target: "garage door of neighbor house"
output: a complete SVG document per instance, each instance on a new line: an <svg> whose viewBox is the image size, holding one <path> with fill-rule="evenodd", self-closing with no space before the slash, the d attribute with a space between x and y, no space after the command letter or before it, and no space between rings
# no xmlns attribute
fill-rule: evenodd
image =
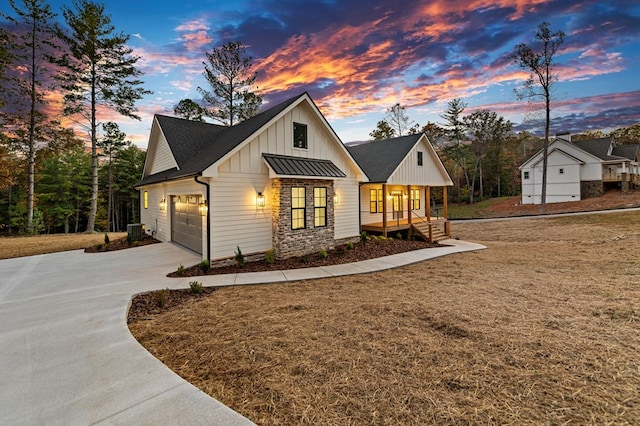
<svg viewBox="0 0 640 426"><path fill-rule="evenodd" d="M179 244L202 255L202 217L199 215L198 208L200 201L200 195L173 196L171 201L171 240L175 243Z"/></svg>

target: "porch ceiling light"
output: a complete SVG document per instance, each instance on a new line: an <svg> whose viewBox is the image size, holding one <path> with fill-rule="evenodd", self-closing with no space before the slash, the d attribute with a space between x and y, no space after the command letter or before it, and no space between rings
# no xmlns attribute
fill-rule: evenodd
<svg viewBox="0 0 640 426"><path fill-rule="evenodd" d="M259 208L264 208L266 203L265 197L263 193L262 192L258 192L256 196L256 206Z"/></svg>
<svg viewBox="0 0 640 426"><path fill-rule="evenodd" d="M200 216L206 216L208 211L208 205L206 200L203 202L199 203L198 207L198 211Z"/></svg>

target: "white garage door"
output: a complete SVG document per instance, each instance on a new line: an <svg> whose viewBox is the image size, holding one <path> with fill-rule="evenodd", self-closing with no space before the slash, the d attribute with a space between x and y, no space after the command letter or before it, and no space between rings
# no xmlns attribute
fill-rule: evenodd
<svg viewBox="0 0 640 426"><path fill-rule="evenodd" d="M202 226L203 218L199 215L198 208L200 201L200 195L190 195L186 196L173 196L171 204L171 240L175 243L179 244L197 253L202 254Z"/></svg>

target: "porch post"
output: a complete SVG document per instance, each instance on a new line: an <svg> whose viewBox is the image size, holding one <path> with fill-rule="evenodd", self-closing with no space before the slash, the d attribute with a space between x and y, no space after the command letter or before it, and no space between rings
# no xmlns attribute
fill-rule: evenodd
<svg viewBox="0 0 640 426"><path fill-rule="evenodd" d="M382 203L383 209L383 236L387 238L387 199L386 188L386 184L382 184L382 194L383 198Z"/></svg>
<svg viewBox="0 0 640 426"><path fill-rule="evenodd" d="M445 234L450 237L451 235L450 228L450 224L448 220L448 213L447 206L448 202L447 191L447 187L443 185L443 213L445 221Z"/></svg>
<svg viewBox="0 0 640 426"><path fill-rule="evenodd" d="M425 211L426 217L428 222L430 222L430 214L431 216L430 209L430 186L426 186L425 189Z"/></svg>
<svg viewBox="0 0 640 426"><path fill-rule="evenodd" d="M410 241L412 234L412 211L411 206L412 208L411 188L411 184L407 185L407 191L408 195L407 200L408 222L408 238Z"/></svg>

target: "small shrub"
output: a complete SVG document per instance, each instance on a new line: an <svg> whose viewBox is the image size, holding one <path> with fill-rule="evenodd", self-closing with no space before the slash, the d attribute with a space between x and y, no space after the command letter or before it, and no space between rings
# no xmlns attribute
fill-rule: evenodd
<svg viewBox="0 0 640 426"><path fill-rule="evenodd" d="M180 263L176 271L176 273L177 275L182 276L184 274L185 270L184 266L181 264Z"/></svg>
<svg viewBox="0 0 640 426"><path fill-rule="evenodd" d="M203 291L203 284L197 281L193 281L189 283L190 287L192 293L197 294L201 294Z"/></svg>
<svg viewBox="0 0 640 426"><path fill-rule="evenodd" d="M326 259L328 256L328 254L326 250L321 250L318 254L319 258L322 259Z"/></svg>
<svg viewBox="0 0 640 426"><path fill-rule="evenodd" d="M354 244L352 242L348 242L346 246L346 249L349 250L353 250L354 248Z"/></svg>
<svg viewBox="0 0 640 426"><path fill-rule="evenodd" d="M108 245L110 242L110 240L108 235L105 231L104 237L104 241L105 245Z"/></svg>
<svg viewBox="0 0 640 426"><path fill-rule="evenodd" d="M209 271L210 267L210 263L208 259L203 259L198 266L200 270L201 270L206 273L207 272Z"/></svg>
<svg viewBox="0 0 640 426"><path fill-rule="evenodd" d="M301 263L305 264L309 263L309 258L306 256L302 256L300 259Z"/></svg>
<svg viewBox="0 0 640 426"><path fill-rule="evenodd" d="M127 233L126 241L128 246L131 246L133 242L133 239L131 233Z"/></svg>
<svg viewBox="0 0 640 426"><path fill-rule="evenodd" d="M246 263L246 260L244 255L241 251L241 250L238 245L237 247L237 251L235 253L235 258L236 262L239 267L244 267Z"/></svg>
<svg viewBox="0 0 640 426"><path fill-rule="evenodd" d="M345 246L341 246L336 249L337 253L337 254L342 255L344 255L346 253L346 249Z"/></svg>
<svg viewBox="0 0 640 426"><path fill-rule="evenodd" d="M396 239L401 240L403 239L403 237L402 233L398 232L396 235Z"/></svg>
<svg viewBox="0 0 640 426"><path fill-rule="evenodd" d="M265 262L268 264L272 264L275 262L276 258L275 251L274 249L269 249L265 254Z"/></svg>
<svg viewBox="0 0 640 426"><path fill-rule="evenodd" d="M165 289L158 290L153 293L154 295L154 299L158 307L164 307L166 304L168 300L169 293L169 289L165 287Z"/></svg>
<svg viewBox="0 0 640 426"><path fill-rule="evenodd" d="M366 231L362 231L360 235L360 240L363 244L367 244L366 243L368 239Z"/></svg>

